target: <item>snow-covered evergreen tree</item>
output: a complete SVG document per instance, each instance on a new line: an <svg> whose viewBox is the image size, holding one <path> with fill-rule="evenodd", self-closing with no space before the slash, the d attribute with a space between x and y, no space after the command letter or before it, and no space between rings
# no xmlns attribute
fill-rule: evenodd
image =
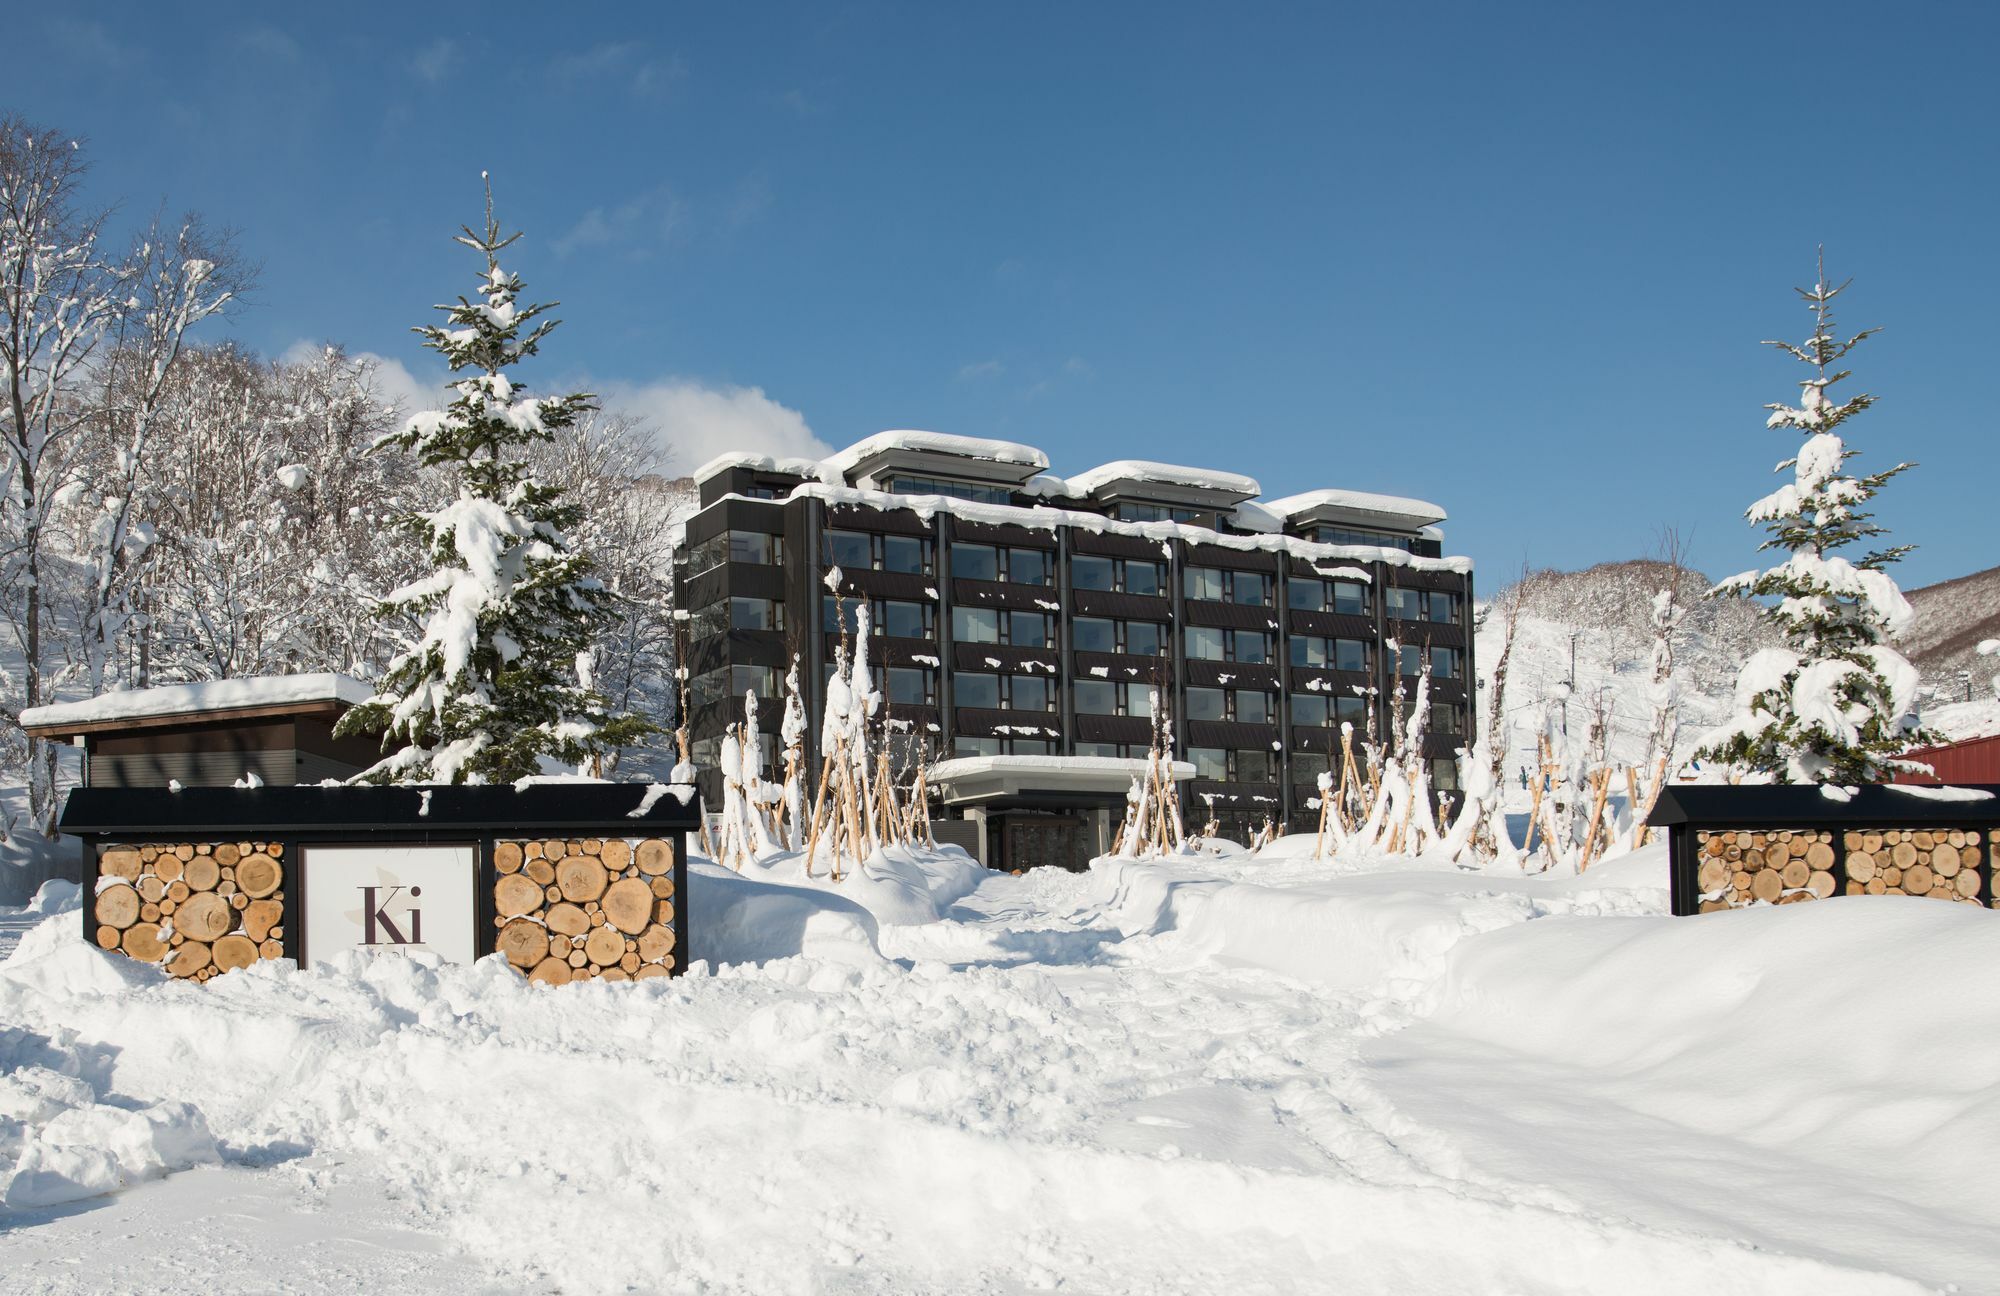
<svg viewBox="0 0 2000 1296"><path fill-rule="evenodd" d="M1717 594L1775 598L1769 614L1785 637L1785 646L1758 651L1745 665L1737 681L1735 716L1708 738L1702 756L1784 783L1871 783L1910 765L1896 757L1925 737L1906 724L1919 678L1916 671L1888 642L1910 622L1913 610L1885 569L1909 551L1909 546L1888 546L1852 560L1838 552L1886 532L1872 521L1866 506L1886 481L1913 466L1905 462L1869 476L1849 476L1844 464L1859 452L1849 448L1838 429L1875 403L1865 392L1837 402L1830 389L1851 375L1838 365L1873 329L1843 339L1836 333L1831 303L1848 285L1829 285L1821 258L1817 283L1798 292L1814 315L1815 329L1803 345L1767 341L1811 368L1798 405L1772 404L1766 426L1804 435L1797 454L1776 467L1794 479L1751 506L1745 516L1771 533L1761 548L1787 551L1790 557L1772 569L1743 573L1716 586Z"/></svg>
<svg viewBox="0 0 2000 1296"><path fill-rule="evenodd" d="M484 231L465 229L458 239L486 261L477 297L441 307L449 323L417 330L461 378L445 411L420 413L378 444L414 452L425 465L445 468L458 477L458 499L408 520L437 569L387 596L389 609L413 611L427 618L421 641L393 661L372 699L342 717L342 734L381 732L390 755L359 777L367 782L507 782L538 773L544 757L575 766L651 727L638 717L613 715L587 675L593 620L603 614L610 596L566 536L581 520L582 508L530 474L527 452L594 408L587 393L534 399L506 371L533 354L557 322L544 316L554 303L519 305L521 280L501 267L498 255L521 235L502 236L493 216L489 186Z"/></svg>

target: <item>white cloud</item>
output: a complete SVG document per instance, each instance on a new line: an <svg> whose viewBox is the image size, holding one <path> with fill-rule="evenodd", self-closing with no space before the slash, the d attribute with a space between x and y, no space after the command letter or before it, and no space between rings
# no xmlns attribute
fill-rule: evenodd
<svg viewBox="0 0 2000 1296"><path fill-rule="evenodd" d="M989 359L963 365L957 370L956 377L959 381L967 381L996 376L1004 373L1004 365L999 359Z"/></svg>
<svg viewBox="0 0 2000 1296"><path fill-rule="evenodd" d="M441 38L414 54L410 61L411 69L417 77L428 84L435 85L445 80L458 60L458 49L456 43L449 38Z"/></svg>
<svg viewBox="0 0 2000 1296"><path fill-rule="evenodd" d="M635 255L647 255L654 247L668 244L687 219L687 205L663 184L612 207L596 207L589 210L568 230L550 244L558 256L566 258L580 249L613 245Z"/></svg>
<svg viewBox="0 0 2000 1296"><path fill-rule="evenodd" d="M420 372L414 372L401 361L370 352L349 352L349 358L372 366L373 385L383 404L393 406L402 414L441 408L444 404L447 372L442 366L426 367ZM324 352L323 344L300 340L287 347L279 358L287 365L312 363Z"/></svg>
<svg viewBox="0 0 2000 1296"><path fill-rule="evenodd" d="M652 57L644 45L636 42L605 42L585 51L560 54L551 60L550 73L554 79L568 86L597 87L622 84L635 97L652 97L664 94L686 76L686 65L678 55L665 58Z"/></svg>
<svg viewBox="0 0 2000 1296"><path fill-rule="evenodd" d="M782 456L825 457L833 449L816 436L801 413L770 398L761 388L729 385L712 386L696 380L678 378L640 384L606 384L600 387L600 402L605 408L640 420L655 430L671 471L686 473L725 451L746 451Z"/></svg>

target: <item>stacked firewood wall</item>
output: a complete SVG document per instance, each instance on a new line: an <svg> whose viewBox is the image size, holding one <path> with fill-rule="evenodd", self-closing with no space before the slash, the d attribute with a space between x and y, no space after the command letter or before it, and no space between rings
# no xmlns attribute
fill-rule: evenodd
<svg viewBox="0 0 2000 1296"><path fill-rule="evenodd" d="M1835 834L1827 830L1701 830L1696 832L1699 911L1704 913L1761 903L1788 904L1845 894L1910 895L1986 904L1990 896L1990 851L2000 851L2000 830L1991 831L1986 843L1977 829L1843 829L1836 850Z"/></svg>
<svg viewBox="0 0 2000 1296"><path fill-rule="evenodd" d="M674 903L674 845L665 839L502 840L494 846L497 949L535 982L561 984L581 979L627 980L669 975L677 939Z"/></svg>
<svg viewBox="0 0 2000 1296"><path fill-rule="evenodd" d="M96 944L147 963L163 965L175 977L205 981L222 972L283 956L284 846L276 841L154 843L104 848L99 857L99 878L93 902Z"/></svg>

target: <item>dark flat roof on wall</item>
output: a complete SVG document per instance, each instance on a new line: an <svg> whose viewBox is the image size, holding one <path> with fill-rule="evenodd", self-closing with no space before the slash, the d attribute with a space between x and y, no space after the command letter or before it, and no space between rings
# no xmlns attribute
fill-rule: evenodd
<svg viewBox="0 0 2000 1296"><path fill-rule="evenodd" d="M274 831L356 831L405 829L424 832L523 830L600 835L632 835L697 827L700 801L691 785L675 785L652 797L643 814L636 813L649 796L652 784L564 782L514 786L270 786L252 789L195 787L181 789L84 787L71 791L60 820L61 831L75 835L183 832L268 835Z"/></svg>
<svg viewBox="0 0 2000 1296"><path fill-rule="evenodd" d="M1847 799L1824 794L1818 785L1694 785L1668 788L1661 796L1647 822L1656 827L1683 824L1750 827L1795 824L1831 824L1882 825L1949 821L1964 824L2000 824L2000 784L1947 788L1872 784L1857 787ZM1986 793L1982 797L1959 799L1948 796L1951 792Z"/></svg>

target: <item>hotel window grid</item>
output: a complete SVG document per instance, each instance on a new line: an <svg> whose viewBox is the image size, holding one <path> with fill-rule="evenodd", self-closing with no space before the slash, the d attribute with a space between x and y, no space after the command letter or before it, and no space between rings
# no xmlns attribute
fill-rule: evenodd
<svg viewBox="0 0 2000 1296"><path fill-rule="evenodd" d="M1268 573L1191 566L1184 569L1184 593L1187 598L1226 602L1250 606L1271 606L1275 577Z"/></svg>
<svg viewBox="0 0 2000 1296"><path fill-rule="evenodd" d="M1368 672L1372 665L1371 644L1362 640L1293 634L1288 637L1289 662L1292 666L1358 672Z"/></svg>
<svg viewBox="0 0 2000 1296"><path fill-rule="evenodd" d="M955 579L972 579L1038 586L1054 584L1054 553L1049 551L1030 547L1013 547L954 541L950 547L951 573Z"/></svg>
<svg viewBox="0 0 2000 1296"><path fill-rule="evenodd" d="M1096 555L1075 554L1070 558L1070 580L1072 589L1113 592L1162 597L1168 592L1165 564L1156 561L1126 558L1113 558Z"/></svg>
<svg viewBox="0 0 2000 1296"><path fill-rule="evenodd" d="M834 634L844 632L850 635L858 633L858 606L865 601L870 607L870 636L929 640L935 638L936 613L934 605L906 600L868 599L822 595L822 629L825 633Z"/></svg>
<svg viewBox="0 0 2000 1296"><path fill-rule="evenodd" d="M1292 577L1287 582L1287 604L1293 610L1361 615L1368 615L1371 611L1368 586L1360 582L1302 577Z"/></svg>
<svg viewBox="0 0 2000 1296"><path fill-rule="evenodd" d="M1053 618L1047 613L979 607L958 606L952 610L952 637L955 643L1002 644L1020 647L1049 647L1054 645Z"/></svg>
<svg viewBox="0 0 2000 1296"><path fill-rule="evenodd" d="M828 565L847 571L872 570L921 575L931 573L934 559L934 541L925 537L855 531L829 528L823 533Z"/></svg>
<svg viewBox="0 0 2000 1296"><path fill-rule="evenodd" d="M1385 591L1386 614L1389 618L1408 621L1425 621L1437 623L1454 623L1459 619L1460 602L1458 594L1446 591L1422 590L1391 587Z"/></svg>
<svg viewBox="0 0 2000 1296"><path fill-rule="evenodd" d="M1048 713L1057 709L1057 691L1054 681L1046 676L1027 674L1003 674L963 671L953 675L954 706L965 708Z"/></svg>
<svg viewBox="0 0 2000 1296"><path fill-rule="evenodd" d="M1275 721L1274 695L1264 690L1205 687L1189 687L1185 694L1185 717L1192 721L1231 721L1239 723L1268 724Z"/></svg>
<svg viewBox="0 0 2000 1296"><path fill-rule="evenodd" d="M1296 692L1289 696L1290 721L1295 726L1332 728L1344 723L1352 723L1359 729L1366 725L1367 703L1361 696L1308 692Z"/></svg>
<svg viewBox="0 0 2000 1296"><path fill-rule="evenodd" d="M1432 646L1427 649L1418 645L1399 645L1398 674L1413 677L1422 674L1424 655L1428 650L1432 677L1439 679L1458 679L1462 672L1462 650L1456 647Z"/></svg>
<svg viewBox="0 0 2000 1296"><path fill-rule="evenodd" d="M1321 526L1312 537L1320 543L1340 545L1361 545L1399 549L1408 552L1414 552L1418 537L1412 535L1358 528L1329 526Z"/></svg>
<svg viewBox="0 0 2000 1296"><path fill-rule="evenodd" d="M1167 627L1161 623L1142 621L1122 621L1092 617L1074 617L1071 622L1073 650L1080 651L1151 656L1163 656L1168 650Z"/></svg>
<svg viewBox="0 0 2000 1296"><path fill-rule="evenodd" d="M1276 753L1266 750L1247 748L1232 749L1203 747L1189 747L1185 758L1195 765L1197 779L1227 782L1259 783L1276 781L1280 763Z"/></svg>
<svg viewBox="0 0 2000 1296"><path fill-rule="evenodd" d="M728 562L770 565L782 565L784 561L783 537L764 533L732 530L722 532L691 547L688 557L689 575L698 575Z"/></svg>
<svg viewBox="0 0 2000 1296"><path fill-rule="evenodd" d="M785 604L777 600L736 596L717 601L695 612L691 619L690 637L697 640L714 636L728 630L784 631L785 625Z"/></svg>
<svg viewBox="0 0 2000 1296"><path fill-rule="evenodd" d="M1112 516L1121 521L1149 522L1170 521L1192 525L1209 526L1213 524L1213 513L1198 509L1137 502L1123 502L1113 507Z"/></svg>
<svg viewBox="0 0 2000 1296"><path fill-rule="evenodd" d="M910 495L933 495L978 502L1007 505L1012 503L1012 492L1003 487L902 474L890 477L882 486L887 493Z"/></svg>
<svg viewBox="0 0 2000 1296"><path fill-rule="evenodd" d="M953 739L953 756L960 757L1014 755L1050 755L1055 753L1056 745L1053 740L1012 737L959 735Z"/></svg>
<svg viewBox="0 0 2000 1296"><path fill-rule="evenodd" d="M1116 715L1149 717L1152 713L1152 698L1157 685L1141 682L1115 682L1107 680L1086 679L1075 681L1072 687L1076 713L1083 715Z"/></svg>
<svg viewBox="0 0 2000 1296"><path fill-rule="evenodd" d="M1272 637L1267 631L1231 630L1212 627L1189 626L1184 628L1184 650L1187 657L1194 660L1230 661L1245 664L1269 664L1272 660Z"/></svg>
<svg viewBox="0 0 2000 1296"><path fill-rule="evenodd" d="M1144 745L1103 742L1086 742L1080 741L1075 744L1075 755L1082 757L1127 759L1144 758L1149 754L1150 748Z"/></svg>

